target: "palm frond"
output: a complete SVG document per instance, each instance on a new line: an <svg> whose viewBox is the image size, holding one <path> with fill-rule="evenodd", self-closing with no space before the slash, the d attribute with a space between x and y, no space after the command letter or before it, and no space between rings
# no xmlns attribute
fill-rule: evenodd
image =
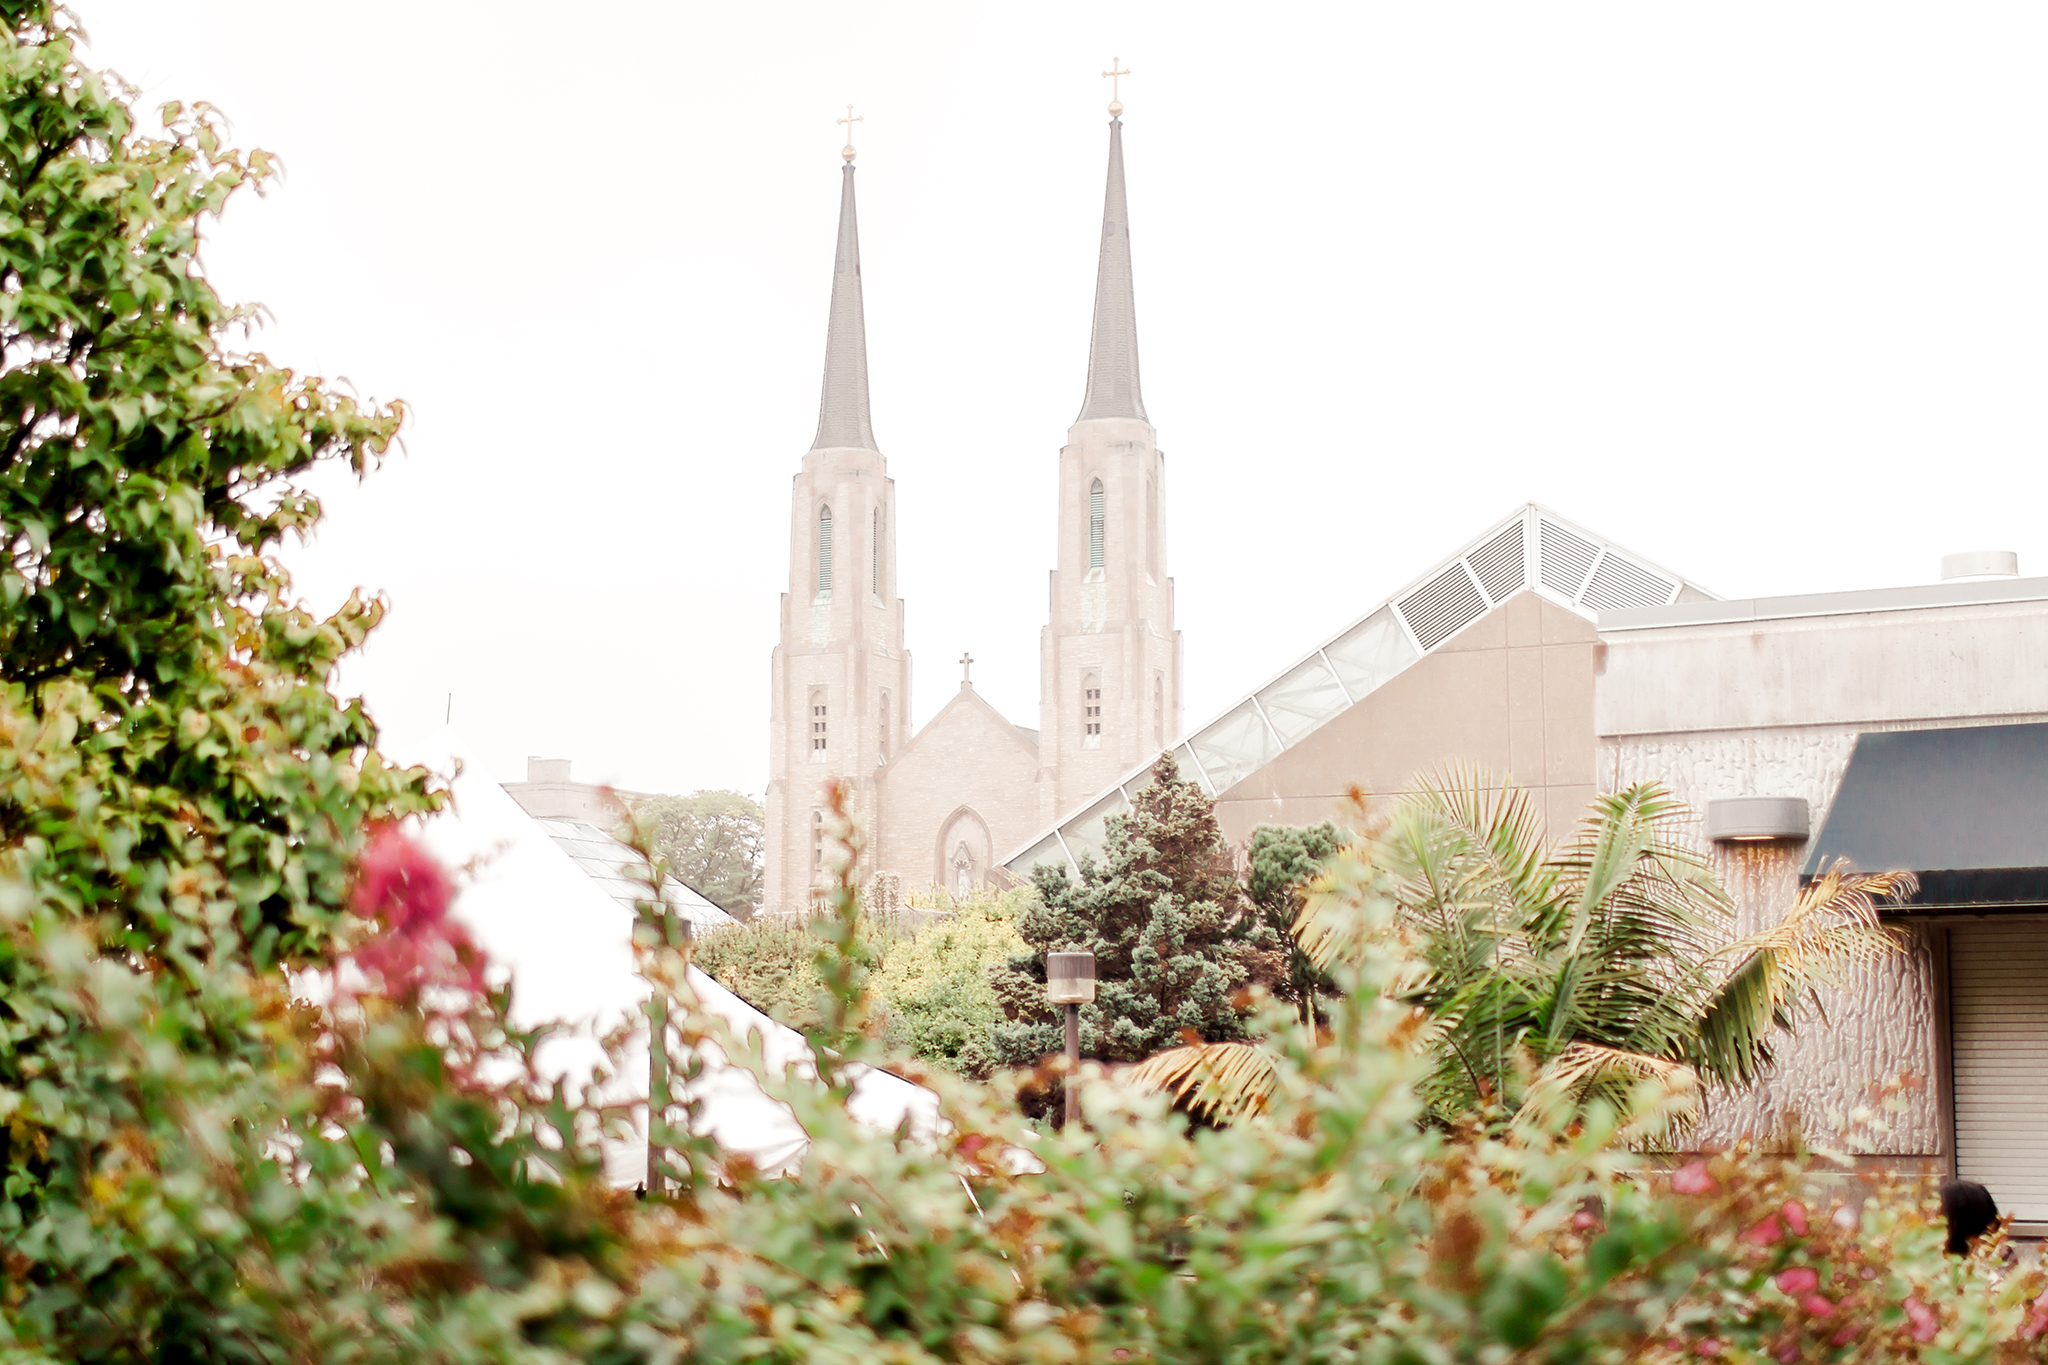
<svg viewBox="0 0 2048 1365"><path fill-rule="evenodd" d="M1918 886L1913 873L1856 874L1839 862L1803 889L1781 923L1731 943L1711 957L1709 969L1732 963L1702 1010L1693 1060L1702 1072L1726 1084L1749 1084L1758 1078L1773 1059L1771 1040L1776 1031L1791 1028L1802 1006L1819 1007L1822 987L1848 988L1852 971L1863 970L1903 952L1901 936L1880 921L1879 904L1908 898Z"/></svg>
<svg viewBox="0 0 2048 1365"><path fill-rule="evenodd" d="M1163 1051L1131 1067L1124 1075L1128 1081L1144 1089L1163 1091L1201 1116L1226 1124L1266 1112L1278 1085L1278 1072L1272 1055L1254 1043L1226 1042L1193 1044Z"/></svg>

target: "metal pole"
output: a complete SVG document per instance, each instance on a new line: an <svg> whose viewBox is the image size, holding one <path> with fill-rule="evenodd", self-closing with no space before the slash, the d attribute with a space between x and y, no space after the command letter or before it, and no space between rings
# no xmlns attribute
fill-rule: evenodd
<svg viewBox="0 0 2048 1365"><path fill-rule="evenodd" d="M1067 1003L1064 1008L1065 1016L1065 1048L1068 1066L1063 1088L1065 1097L1063 1126L1073 1124L1079 1116L1078 1095L1078 1071L1080 1060L1079 1035L1079 1004Z"/></svg>
<svg viewBox="0 0 2048 1365"><path fill-rule="evenodd" d="M660 1197L664 1191L663 1178L660 1172L660 1128L665 1126L666 1113L670 1102L668 1061L665 1044L669 1001L665 994L659 992L648 1002L650 1070L646 1190L651 1197Z"/></svg>

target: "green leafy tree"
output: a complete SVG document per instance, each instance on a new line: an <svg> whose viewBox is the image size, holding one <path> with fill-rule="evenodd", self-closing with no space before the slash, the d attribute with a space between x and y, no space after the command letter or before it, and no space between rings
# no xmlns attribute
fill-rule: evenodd
<svg viewBox="0 0 2048 1365"><path fill-rule="evenodd" d="M1208 796L1180 775L1171 755L1162 755L1128 813L1109 820L1104 864L1084 856L1076 879L1062 865L1042 864L1033 872L1039 903L1025 910L1018 929L1033 951L994 973L995 990L1007 1017L993 1030L996 1055L1006 1066L1032 1065L1063 1047L1060 1019L1044 999L1044 954L1050 951L1090 951L1096 956L1097 1000L1080 1011L1083 1055L1109 1061L1134 1061L1181 1041L1186 1032L1210 1041L1245 1037L1236 996L1251 981L1277 981L1283 961L1280 939L1258 920L1245 900Z"/></svg>
<svg viewBox="0 0 2048 1365"><path fill-rule="evenodd" d="M1314 1025L1318 1016L1317 992L1328 993L1331 984L1294 937L1293 927L1305 904L1305 892L1324 862L1351 841L1352 836L1331 822L1314 827L1257 826L1246 846L1246 893L1271 938L1285 945L1285 969L1275 993L1295 1006L1304 1022Z"/></svg>
<svg viewBox="0 0 2048 1365"><path fill-rule="evenodd" d="M709 789L684 796L655 796L637 804L631 817L645 830L659 856L668 862L672 874L739 919L749 918L760 908L764 860L764 812L758 802L739 792Z"/></svg>
<svg viewBox="0 0 2048 1365"><path fill-rule="evenodd" d="M1735 936L1729 897L1686 836L1689 811L1660 788L1644 784L1595 801L1575 833L1551 845L1528 792L1469 772L1428 778L1393 806L1365 853L1389 881L1397 932L1413 944L1422 968L1403 994L1431 1020L1424 1036L1435 1063L1423 1089L1438 1120L1450 1124L1487 1109L1515 1111L1533 1095L1577 1111L1596 1101L1627 1113L1638 1082L1649 1076L1696 1100L1701 1081L1739 1087L1756 1081L1822 987L1850 987L1858 970L1899 951L1897 939L1877 918L1880 901L1912 889L1911 875L1828 873L1803 890L1778 924L1750 936ZM1267 1054L1256 1046L1182 1049L1150 1061L1141 1079L1184 1094L1201 1111L1237 1118L1264 1107L1274 1081ZM1355 924L1312 891L1295 925L1303 954L1319 969L1371 948L1353 933Z"/></svg>
<svg viewBox="0 0 2048 1365"><path fill-rule="evenodd" d="M1016 925L1024 907L1032 903L1031 891L1022 888L1006 892L983 890L958 902L947 896L944 909L890 943L874 982L886 1022L885 1040L919 1057L971 1077L986 1078L997 1063L991 1047L992 1030L1003 1017L990 975L1027 949Z"/></svg>

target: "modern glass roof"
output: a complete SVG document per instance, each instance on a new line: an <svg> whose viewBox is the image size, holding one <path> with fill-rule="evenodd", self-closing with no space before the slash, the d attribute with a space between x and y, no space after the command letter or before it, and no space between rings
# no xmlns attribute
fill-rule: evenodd
<svg viewBox="0 0 2048 1365"><path fill-rule="evenodd" d="M1225 792L1519 592L1530 591L1591 621L1603 612L1718 599L1714 594L1533 502L1519 508L1264 685L1174 745L1177 765L1212 797ZM1131 796L1150 783L1150 760L1003 861L1008 871L1025 878L1039 861L1064 861L1076 869L1082 852L1101 853L1108 818L1128 809Z"/></svg>
<svg viewBox="0 0 2048 1365"><path fill-rule="evenodd" d="M643 894L645 884L627 877L626 868L640 856L627 845L594 826L582 822L558 819L538 819L534 822L575 865L613 899L632 911ZM687 920L694 935L738 922L709 899L672 876L663 885L663 901Z"/></svg>

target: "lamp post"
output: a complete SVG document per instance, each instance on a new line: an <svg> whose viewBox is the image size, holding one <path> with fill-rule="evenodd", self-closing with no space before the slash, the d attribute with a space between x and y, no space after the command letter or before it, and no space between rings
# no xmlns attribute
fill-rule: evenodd
<svg viewBox="0 0 2048 1365"><path fill-rule="evenodd" d="M1095 958L1091 952L1054 952L1046 954L1047 996L1049 1002L1065 1007L1065 1051L1069 1063L1064 1088L1065 1096L1063 1126L1078 1118L1079 1007L1096 999Z"/></svg>

